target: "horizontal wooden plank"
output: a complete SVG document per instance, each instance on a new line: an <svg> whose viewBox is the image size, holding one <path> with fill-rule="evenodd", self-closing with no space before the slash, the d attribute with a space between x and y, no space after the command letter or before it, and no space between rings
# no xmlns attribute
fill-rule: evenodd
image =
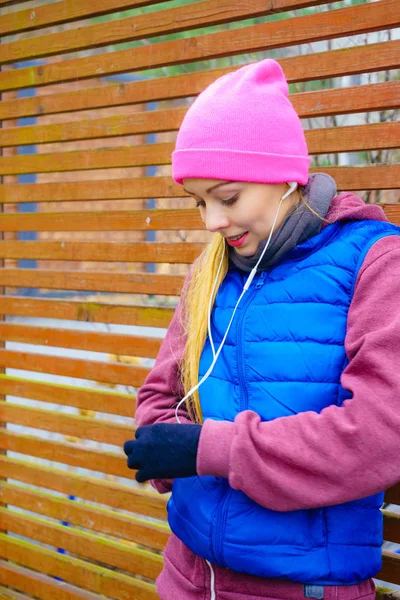
<svg viewBox="0 0 400 600"><path fill-rule="evenodd" d="M383 511L384 517L384 539L387 541L398 543L400 544L400 515L397 513L385 510Z"/></svg>
<svg viewBox="0 0 400 600"><path fill-rule="evenodd" d="M162 340L158 338L152 338L120 334L62 329L50 327L39 327L0 322L0 340L18 342L30 344L68 348L72 348L86 351L103 352L116 355L116 362L119 355L125 355L133 357L144 357L155 358L158 353Z"/></svg>
<svg viewBox="0 0 400 600"><path fill-rule="evenodd" d="M130 394L124 394L110 391L100 391L93 389L43 382L15 377L8 375L0 374L0 394L52 403L56 401L57 405L71 406L81 409L85 415L86 411L102 412L130 417L134 416L135 406L135 396Z"/></svg>
<svg viewBox="0 0 400 600"><path fill-rule="evenodd" d="M0 394L52 403L56 400L57 405L71 406L86 411L93 411L130 417L134 416L136 396L129 394L124 394L111 391L102 391L74 386L43 382L15 377L8 375L0 374Z"/></svg>
<svg viewBox="0 0 400 600"><path fill-rule="evenodd" d="M125 441L134 437L134 427L117 423L111 423L103 419L93 418L86 416L66 414L56 410L48 410L27 406L18 405L8 401L0 401L0 418L3 423L11 423L46 431L58 433L78 439L94 440L103 443L114 445L122 448Z"/></svg>
<svg viewBox="0 0 400 600"><path fill-rule="evenodd" d="M335 179L339 191L347 191L370 190L380 189L382 190L398 188L400 179L400 164L392 164L394 165L377 166L347 167L323 167L323 171L329 174ZM309 170L312 172L321 171L321 168Z"/></svg>
<svg viewBox="0 0 400 600"><path fill-rule="evenodd" d="M7 315L50 318L65 320L72 320L95 323L109 323L146 326L151 327L167 327L175 309L166 307L141 306L116 304L109 304L101 301L101 296L95 301L91 298L79 301L72 300L68 301L62 300L40 299L24 297L0 295L0 314Z"/></svg>
<svg viewBox="0 0 400 600"><path fill-rule="evenodd" d="M0 471L3 477L55 491L114 508L162 520L166 520L166 497L158 494L133 487L110 481L106 481L85 475L76 474L60 469L46 467L22 460L14 459L0 455Z"/></svg>
<svg viewBox="0 0 400 600"><path fill-rule="evenodd" d="M2 586L0 586L0 600L32 600L32 598L18 592L9 588L6 588Z"/></svg>
<svg viewBox="0 0 400 600"><path fill-rule="evenodd" d="M399 226L400 226L400 205L398 204L384 204L386 205L382 205L385 211L385 213L389 220L390 221L395 224ZM400 505L400 500L399 503Z"/></svg>
<svg viewBox="0 0 400 600"><path fill-rule="evenodd" d="M101 180L94 186L93 181L29 184L3 184L0 188L0 203L39 202L98 200L146 198L173 198L187 196L182 186L174 182L171 177L158 177L152 177L109 180Z"/></svg>
<svg viewBox="0 0 400 600"><path fill-rule="evenodd" d="M69 583L103 595L114 600L126 600L131 597L137 600L158 600L154 585L140 581L134 577L125 575L68 555L64 555L41 547L36 544L16 539L2 534L0 538L0 553L4 559L53 577L57 577ZM24 599L12 596L10 600L26 600L26 596Z"/></svg>
<svg viewBox="0 0 400 600"><path fill-rule="evenodd" d="M376 578L385 581L399 585L400 583L400 555L393 552L387 550L383 550L383 565L381 570L376 576Z"/></svg>
<svg viewBox="0 0 400 600"><path fill-rule="evenodd" d="M0 147L7 147L32 144L40 144L58 141L62 142L103 138L108 138L178 130L184 116L187 111L186 107L174 109L140 112L127 115L119 115L98 119L87 119L76 121L39 126L29 126L0 129Z"/></svg>
<svg viewBox="0 0 400 600"><path fill-rule="evenodd" d="M65 550L81 557L96 561L114 567L122 569L130 573L144 576L155 580L161 571L163 562L162 557L152 552L136 548L132 545L111 540L102 536L80 531L74 528L52 523L45 519L37 517L28 517L10 509L0 509L0 525L2 529L55 547L61 547Z"/></svg>
<svg viewBox="0 0 400 600"><path fill-rule="evenodd" d="M37 29L71 22L75 20L94 17L124 10L136 8L157 3L160 0L102 0L101 5L95 0L86 0L83 2L80 0L62 0L54 4L54 3L43 6L36 6L34 10L30 8L7 14L0 17L0 35L3 36L13 33L20 33ZM0 0L0 5L5 6L21 2L25 2L28 0Z"/></svg>
<svg viewBox="0 0 400 600"><path fill-rule="evenodd" d="M400 103L400 82L394 81L385 83L373 84L342 88L337 88L328 90L300 93L290 95L290 99L296 111L301 118L310 117L316 117L337 114L350 114L352 113L394 109L398 107Z"/></svg>
<svg viewBox="0 0 400 600"><path fill-rule="evenodd" d="M337 127L315 130L309 130L305 132L309 153L314 154L345 152L355 152L367 150L374 150L391 148L395 148L399 145L400 129L400 124L395 122L384 124L378 123L369 125Z"/></svg>
<svg viewBox="0 0 400 600"><path fill-rule="evenodd" d="M126 515L122 515L110 510L94 507L79 501L56 497L52 494L26 489L20 486L2 482L0 489L0 501L5 504L13 506L59 520L70 524L149 547L161 551L165 548L170 532L167 524L154 523Z"/></svg>
<svg viewBox="0 0 400 600"><path fill-rule="evenodd" d="M0 158L0 175L11 175L27 173L63 172L78 170L93 170L111 168L170 164L175 143L168 142L129 147L124 147L86 151L73 151L47 154L19 155ZM339 152L352 152L373 149L397 148L398 142L400 125L396 122L365 125L338 127L306 131L305 134L310 154L332 153Z"/></svg>
<svg viewBox="0 0 400 600"><path fill-rule="evenodd" d="M391 488L385 492L385 502L400 505L400 483ZM399 221L400 219L400 207L398 207L398 211Z"/></svg>
<svg viewBox="0 0 400 600"><path fill-rule="evenodd" d="M53 600L57 597L57 600L103 600L100 596L71 585L40 573L31 571L12 564L4 560L0 560L0 584L14 588L25 593L32 594L35 598L43 600Z"/></svg>
<svg viewBox="0 0 400 600"><path fill-rule="evenodd" d="M66 290L99 291L118 293L161 295L180 295L184 280L184 276L145 274L147 275L133 274L128 274L124 272L91 272L21 269L0 269L0 285L5 286Z"/></svg>
<svg viewBox="0 0 400 600"><path fill-rule="evenodd" d="M223 68L121 84L116 84L69 92L55 93L27 98L4 100L0 103L0 120L29 116L36 116L98 108L135 104L197 95L208 85L219 77L240 67L231 66ZM400 41L379 43L292 57L279 60L289 83L392 69L398 68L400 61Z"/></svg>
<svg viewBox="0 0 400 600"><path fill-rule="evenodd" d="M163 143L138 146L129 146L110 149L101 149L44 154L8 156L0 159L0 175L29 173L62 172L78 170L86 170L155 165L169 164L173 147L173 143Z"/></svg>
<svg viewBox="0 0 400 600"><path fill-rule="evenodd" d="M85 469L119 477L123 477L129 479L133 479L135 472L127 468L125 457L114 452L108 452L85 448L76 443L62 442L55 442L29 435L24 435L5 430L0 430L0 448L22 454Z"/></svg>
<svg viewBox="0 0 400 600"><path fill-rule="evenodd" d="M119 180L101 180L98 185L94 186L92 181L43 184L3 184L0 188L0 203L39 202L46 202L121 199L140 198L165 198L188 197L182 186L175 184L171 177L150 177ZM400 164L380 166L344 167L324 167L323 170L334 178L339 190L393 189L399 187L400 173ZM310 172L321 172L321 167L311 169ZM169 256L165 249L162 254ZM71 247L71 242L66 242L67 246ZM117 243L112 246L122 247ZM158 262L155 258L151 261ZM95 244L101 248L101 244ZM172 247L178 247L177 243ZM84 248L90 248L86 244Z"/></svg>
<svg viewBox="0 0 400 600"><path fill-rule="evenodd" d="M117 115L110 117L98 119L91 119L46 125L6 128L0 129L0 146L7 147L34 144L113 137L178 130L188 108L178 108L174 109L140 112L129 115ZM295 94L290 97L295 109L301 118L337 114L355 113L376 110L386 110L397 107L400 103L400 82L395 81L386 83Z"/></svg>
<svg viewBox="0 0 400 600"><path fill-rule="evenodd" d="M185 209L142 210L122 211L47 213L43 212L37 213L16 213L0 214L0 231L131 231L150 231L171 230L175 231L186 230L203 230L204 226L197 208ZM107 277L112 277L111 273L107 271ZM141 275L147 278L149 274Z"/></svg>
<svg viewBox="0 0 400 600"><path fill-rule="evenodd" d="M191 264L204 248L204 243L155 243L151 242L135 243L100 242L72 242L68 241L58 242L50 242L0 241L0 258L15 259L27 258L38 260L79 261L131 263L142 262L158 263Z"/></svg>
<svg viewBox="0 0 400 600"><path fill-rule="evenodd" d="M43 354L38 354L25 352L0 349L0 366L10 368L29 371L49 373L82 379L92 380L103 383L120 384L137 387L143 384L145 378L150 369L138 366L80 359L60 357Z"/></svg>
<svg viewBox="0 0 400 600"><path fill-rule="evenodd" d="M110 53L97 54L90 56L37 67L31 67L0 73L0 91L7 91L104 76L117 73L134 72L141 70L245 53L251 48L252 52L335 38L396 27L400 18L400 9L397 0L381 0L375 3L373 11L366 5L343 8L301 17L295 17L296 27L288 26L288 20L282 20L180 40L176 40Z"/></svg>
<svg viewBox="0 0 400 600"><path fill-rule="evenodd" d="M4 64L16 62L26 59L32 59L46 56L59 55L69 52L89 49L158 36L236 21L243 19L253 18L288 10L323 4L327 0L312 0L300 2L293 0L279 0L273 3L267 3L263 0L253 0L249 3L243 4L233 4L228 0L205 0L199 2L192 3L188 12L187 6L180 6L159 11L150 18L147 14L110 21L94 25L87 25L78 29L66 30L3 44L0 48L0 63Z"/></svg>

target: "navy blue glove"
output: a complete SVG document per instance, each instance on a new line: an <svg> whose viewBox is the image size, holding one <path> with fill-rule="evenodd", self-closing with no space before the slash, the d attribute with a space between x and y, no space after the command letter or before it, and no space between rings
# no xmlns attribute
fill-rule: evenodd
<svg viewBox="0 0 400 600"><path fill-rule="evenodd" d="M165 424L161 423L141 427L136 430L136 439L125 442L124 451L127 456L127 464L130 469L137 469L136 480L142 483L150 479L172 479L192 476L196 474L196 464L197 452L201 430L201 425L177 424Z"/></svg>

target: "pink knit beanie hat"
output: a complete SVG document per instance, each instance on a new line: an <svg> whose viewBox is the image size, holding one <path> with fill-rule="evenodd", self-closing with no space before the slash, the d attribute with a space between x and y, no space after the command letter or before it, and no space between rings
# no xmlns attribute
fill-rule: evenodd
<svg viewBox="0 0 400 600"><path fill-rule="evenodd" d="M300 120L288 98L288 85L279 63L270 58L245 66L216 80L201 93L186 113L177 137L176 146L172 156L173 178L181 185L184 178L216 179L265 183L296 182L304 186L307 182L310 160L304 134Z"/></svg>

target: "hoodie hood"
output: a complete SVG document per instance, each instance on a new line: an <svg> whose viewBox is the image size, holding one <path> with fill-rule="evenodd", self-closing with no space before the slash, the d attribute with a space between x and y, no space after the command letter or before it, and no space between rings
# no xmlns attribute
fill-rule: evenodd
<svg viewBox="0 0 400 600"><path fill-rule="evenodd" d="M366 204L361 198L354 194L347 192L335 196L331 201L329 209L322 227L339 221L375 220L389 222L383 210L380 206L372 204Z"/></svg>

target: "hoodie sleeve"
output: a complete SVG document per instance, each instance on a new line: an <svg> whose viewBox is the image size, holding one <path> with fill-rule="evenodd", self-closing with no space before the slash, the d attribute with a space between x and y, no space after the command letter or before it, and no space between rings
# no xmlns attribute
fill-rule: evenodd
<svg viewBox="0 0 400 600"><path fill-rule="evenodd" d="M138 427L157 423L176 423L175 406L184 395L180 378L179 367L183 356L185 344L185 336L182 321L182 298L177 307L159 351L154 367L148 375L143 385L139 390L137 396L137 404L135 416ZM166 493L172 489L172 480L153 480L152 485L161 493ZM192 423L185 407L182 405L178 413L181 423Z"/></svg>
<svg viewBox="0 0 400 600"><path fill-rule="evenodd" d="M340 407L333 405L326 408L320 413L306 412L261 423L258 415L250 411L241 412L233 422L207 420L202 428L197 461L198 474L228 477L231 487L242 491L259 504L278 511L287 511L338 504L368 496L388 488L400 481L400 309L400 236L389 236L378 241L368 252L358 276L354 295L349 311L345 347L349 362L341 377L342 386L354 395Z"/></svg>

